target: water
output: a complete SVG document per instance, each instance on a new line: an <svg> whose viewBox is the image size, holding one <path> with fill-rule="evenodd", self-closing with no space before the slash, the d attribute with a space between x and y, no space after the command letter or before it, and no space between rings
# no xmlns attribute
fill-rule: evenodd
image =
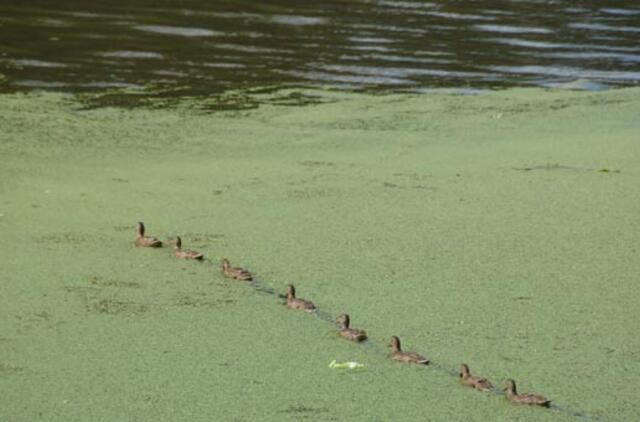
<svg viewBox="0 0 640 422"><path fill-rule="evenodd" d="M278 292L262 279L254 277L251 282L240 282L260 293L276 298L278 303L283 307L285 303L285 295ZM549 410L572 416L578 420L593 421L601 421L605 420L599 416L591 415L579 409L574 408L565 404L552 403ZM389 345L385 342L379 342L369 337L366 341L359 343L362 347L365 347L381 356L383 355L388 356L389 352ZM431 371L436 371L444 375L452 378L459 382L459 375L458 368L454 368L438 363L430 362L426 367ZM317 309L309 315L315 316L319 320L332 325L338 334L339 326L336 321L334 314L321 309ZM490 391L478 394L492 394L498 396L506 396L500 386L494 386ZM211 262L215 267L216 263L210 259L206 258L205 261ZM341 339L336 335L337 341L346 341ZM300 311L291 311L294 312L302 312ZM421 364L419 367L424 368ZM607 420L613 420L609 418Z"/></svg>
<svg viewBox="0 0 640 422"><path fill-rule="evenodd" d="M74 92L101 91L116 88L143 88L167 95L208 95L235 89L271 86L331 86L339 89L420 92L443 89L473 92L477 90L517 86L556 86L565 84L576 89L599 89L640 84L640 3L633 1L607 2L543 1L538 0L429 2L385 0L343 0L307 2L279 1L114 0L107 2L89 2L77 0L2 0L0 7L0 92L45 89Z"/></svg>

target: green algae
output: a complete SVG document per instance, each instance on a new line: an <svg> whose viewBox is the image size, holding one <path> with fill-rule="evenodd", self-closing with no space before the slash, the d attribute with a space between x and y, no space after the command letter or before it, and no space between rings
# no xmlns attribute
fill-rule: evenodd
<svg viewBox="0 0 640 422"><path fill-rule="evenodd" d="M322 96L316 103L296 108L257 98L252 108L226 111L196 99L160 109L87 108L84 100L57 94L3 95L0 99L0 229L3 278L0 301L5 316L0 323L0 420L410 420L636 420L640 342L637 337L640 260L638 248L640 89L593 92L514 90L474 96L440 95L352 95L308 91L256 94L286 99ZM349 312L356 327L367 330L372 340L365 346L340 340L333 323L283 307L281 298L221 277L216 263L222 256L255 272L263 284L281 292L293 282L300 297L313 300L327 316ZM506 377L515 378L521 390L547 394L559 407L555 410L519 408L499 396L462 388L452 372L462 362L500 386ZM203 251L210 260L203 263L177 261L168 249L140 250L132 247L136 221L145 221L149 234L166 238L181 234L185 247ZM405 348L428 355L436 365L423 368L390 362L385 346L391 335L399 335ZM363 370L343 372L327 368L331 360L363 362Z"/></svg>

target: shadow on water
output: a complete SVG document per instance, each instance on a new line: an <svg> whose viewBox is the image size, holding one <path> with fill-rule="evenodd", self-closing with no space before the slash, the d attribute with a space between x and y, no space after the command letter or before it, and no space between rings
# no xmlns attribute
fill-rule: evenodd
<svg viewBox="0 0 640 422"><path fill-rule="evenodd" d="M586 412L579 410L563 404L552 403L548 410L561 413L587 421L604 421L613 419L591 415ZM243 284L266 296L270 296L276 299L283 304L285 303L285 295L271 287L263 280L259 278L255 278L251 281ZM428 366L430 371L436 371L444 375L452 378L459 379L458 369L435 362L431 362ZM386 356L389 354L389 348L387 344L376 340L369 337L365 342L361 343L362 346ZM317 319L334 326L338 331L339 327L335 320L334 314L328 312L318 307L315 312L311 313ZM505 397L505 392L500 388L494 387L488 393L497 396ZM207 260L213 263L211 259L205 259Z"/></svg>
<svg viewBox="0 0 640 422"><path fill-rule="evenodd" d="M453 89L461 92L516 86L565 86L569 89L599 89L640 83L640 4L624 0L609 8L590 3L578 6L567 0L543 2L537 0L481 2L474 1L436 2L377 0L298 2L279 0L267 3L255 1L148 0L99 2L63 1L52 7L50 0L4 0L0 5L0 92L40 89L73 92L106 92L89 106L126 106L145 105L145 98L169 99L187 96L203 97L220 96L211 106L235 110L258 105L250 101L219 95L263 86L288 87L333 87L339 89L382 92L427 92L432 89ZM277 99L287 105L307 104L307 98ZM115 89L126 93L107 93Z"/></svg>

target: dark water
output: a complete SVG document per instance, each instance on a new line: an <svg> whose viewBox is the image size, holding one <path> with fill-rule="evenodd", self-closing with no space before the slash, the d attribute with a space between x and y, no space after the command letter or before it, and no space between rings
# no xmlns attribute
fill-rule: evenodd
<svg viewBox="0 0 640 422"><path fill-rule="evenodd" d="M640 1L540 1L534 0L429 2L390 0L367 1L359 0L299 2L290 1L118 0L103 2L72 0L0 0L0 91L47 89L66 91L98 91L110 88L144 88L173 95L206 95L239 88L271 86L331 86L354 90L423 91L438 89L472 90L516 86L549 86L574 82L579 89L596 89L640 83Z"/></svg>

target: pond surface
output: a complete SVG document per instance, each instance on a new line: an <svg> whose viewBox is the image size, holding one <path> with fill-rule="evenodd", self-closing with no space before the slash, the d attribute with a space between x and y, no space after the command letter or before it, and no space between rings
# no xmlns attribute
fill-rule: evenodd
<svg viewBox="0 0 640 422"><path fill-rule="evenodd" d="M206 95L240 88L274 86L330 86L344 89L421 92L444 89L467 91L516 86L549 86L572 83L581 90L640 84L640 3L636 1L609 2L541 1L534 0L425 2L384 0L372 1L357 0L301 2L288 1L112 0L108 2L23 0L3 0L0 4L0 91L47 89L62 91L97 91L113 88L151 87L175 95Z"/></svg>

